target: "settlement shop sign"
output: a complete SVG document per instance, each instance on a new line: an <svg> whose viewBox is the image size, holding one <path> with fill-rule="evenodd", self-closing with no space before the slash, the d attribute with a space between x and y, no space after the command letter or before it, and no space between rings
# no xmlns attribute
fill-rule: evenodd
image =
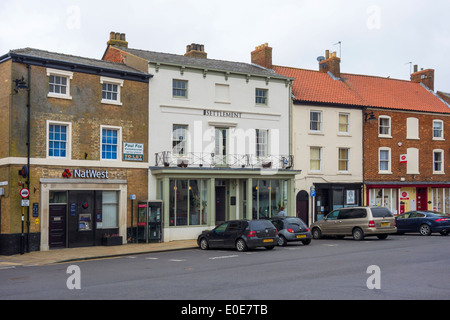
<svg viewBox="0 0 450 320"><path fill-rule="evenodd" d="M124 142L123 145L123 160L126 161L143 161L144 159L144 145L142 144L136 143L132 143Z"/></svg>

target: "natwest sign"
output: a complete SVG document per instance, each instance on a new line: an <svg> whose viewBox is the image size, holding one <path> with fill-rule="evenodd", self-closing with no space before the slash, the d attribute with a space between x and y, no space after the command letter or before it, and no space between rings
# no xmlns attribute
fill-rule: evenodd
<svg viewBox="0 0 450 320"><path fill-rule="evenodd" d="M93 169L82 170L78 169L73 170L73 174L71 173L69 169L66 169L63 174L63 177L68 178L72 177L73 175L73 178L92 179L109 179L107 170L103 171L101 171Z"/></svg>

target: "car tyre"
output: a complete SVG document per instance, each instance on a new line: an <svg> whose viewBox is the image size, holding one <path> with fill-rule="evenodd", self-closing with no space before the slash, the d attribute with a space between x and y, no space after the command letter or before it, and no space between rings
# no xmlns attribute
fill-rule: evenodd
<svg viewBox="0 0 450 320"><path fill-rule="evenodd" d="M381 235L377 235L378 239L383 240L387 238L389 236L387 234L383 234Z"/></svg>
<svg viewBox="0 0 450 320"><path fill-rule="evenodd" d="M449 232L448 230L444 230L440 232L441 235L446 236L450 233Z"/></svg>
<svg viewBox="0 0 450 320"><path fill-rule="evenodd" d="M317 239L322 239L322 233L320 229L318 228L314 228L312 231L312 235L314 239L319 240Z"/></svg>
<svg viewBox="0 0 450 320"><path fill-rule="evenodd" d="M283 236L279 236L278 245L279 246L285 246L287 245L287 241L285 237Z"/></svg>
<svg viewBox="0 0 450 320"><path fill-rule="evenodd" d="M359 228L355 228L352 233L354 240L359 241L363 240L364 238L364 234L363 230Z"/></svg>
<svg viewBox="0 0 450 320"><path fill-rule="evenodd" d="M202 238L200 241L200 248L203 250L208 250L209 248L209 244L206 238Z"/></svg>
<svg viewBox="0 0 450 320"><path fill-rule="evenodd" d="M274 249L275 246L266 246L265 248L268 250L270 250Z"/></svg>
<svg viewBox="0 0 450 320"><path fill-rule="evenodd" d="M426 224L422 224L419 228L419 231L421 235L426 236L430 236L431 234L431 228L430 226Z"/></svg>
<svg viewBox="0 0 450 320"><path fill-rule="evenodd" d="M302 240L303 245L309 245L311 243L311 239L306 239L308 240Z"/></svg>
<svg viewBox="0 0 450 320"><path fill-rule="evenodd" d="M242 252L244 252L248 250L248 249L247 245L243 239L238 239L236 242L236 247L237 251Z"/></svg>

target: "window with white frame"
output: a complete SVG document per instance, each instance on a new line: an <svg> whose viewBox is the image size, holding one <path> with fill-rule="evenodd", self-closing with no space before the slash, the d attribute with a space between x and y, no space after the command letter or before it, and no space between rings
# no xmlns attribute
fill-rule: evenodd
<svg viewBox="0 0 450 320"><path fill-rule="evenodd" d="M321 166L322 148L320 147L310 147L310 171L321 171Z"/></svg>
<svg viewBox="0 0 450 320"><path fill-rule="evenodd" d="M339 148L338 151L338 171L341 172L348 172L349 170L349 149L347 148Z"/></svg>
<svg viewBox="0 0 450 320"><path fill-rule="evenodd" d="M415 148L407 148L407 166L406 164L407 170L407 174L420 174L419 169L419 149Z"/></svg>
<svg viewBox="0 0 450 320"><path fill-rule="evenodd" d="M188 126L186 125L181 125L175 124L177 125L173 125L172 136L172 151L173 155L178 156L182 156L187 154L187 140Z"/></svg>
<svg viewBox="0 0 450 320"><path fill-rule="evenodd" d="M101 102L104 103L109 104L122 105L121 100L121 87L123 87L123 85L124 81L122 80L112 78L102 77L100 78L100 82L102 85L102 98Z"/></svg>
<svg viewBox="0 0 450 320"><path fill-rule="evenodd" d="M442 120L433 120L433 140L443 140L444 138L444 125Z"/></svg>
<svg viewBox="0 0 450 320"><path fill-rule="evenodd" d="M406 121L407 127L406 125L407 131L407 139L411 139L418 140L419 138L419 119L412 117L410 117L406 119Z"/></svg>
<svg viewBox="0 0 450 320"><path fill-rule="evenodd" d="M70 145L71 123L55 122L47 121L47 156L51 158L62 158L66 159L70 157Z"/></svg>
<svg viewBox="0 0 450 320"><path fill-rule="evenodd" d="M379 137L391 137L391 117L387 116L379 116Z"/></svg>
<svg viewBox="0 0 450 320"><path fill-rule="evenodd" d="M111 127L101 126L101 160L119 160L120 158L121 132L121 129L116 127Z"/></svg>
<svg viewBox="0 0 450 320"><path fill-rule="evenodd" d="M379 173L391 173L391 149L389 148L379 148Z"/></svg>
<svg viewBox="0 0 450 320"><path fill-rule="evenodd" d="M444 173L444 151L440 149L436 149L434 150L433 151L433 173L441 174Z"/></svg>
<svg viewBox="0 0 450 320"><path fill-rule="evenodd" d="M71 99L70 90L70 82L73 78L73 72L64 71L60 70L47 68L47 75L49 78L49 84L48 97L54 98Z"/></svg>
<svg viewBox="0 0 450 320"><path fill-rule="evenodd" d="M264 157L268 155L268 139L269 131L267 130L256 129L256 156L259 157Z"/></svg>
<svg viewBox="0 0 450 320"><path fill-rule="evenodd" d="M322 124L322 111L316 111L312 110L311 112L310 110L310 132L321 132Z"/></svg>
<svg viewBox="0 0 450 320"><path fill-rule="evenodd" d="M341 134L349 134L349 121L350 115L347 113L339 113L339 117L338 122L339 120L338 127L338 133Z"/></svg>

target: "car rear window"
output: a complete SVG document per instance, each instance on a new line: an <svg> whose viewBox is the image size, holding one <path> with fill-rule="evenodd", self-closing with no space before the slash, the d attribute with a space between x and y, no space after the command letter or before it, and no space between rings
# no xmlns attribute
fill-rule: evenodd
<svg viewBox="0 0 450 320"><path fill-rule="evenodd" d="M374 218L377 217L393 217L393 216L389 209L388 209L384 207L380 207L376 208L371 208L372 214Z"/></svg>
<svg viewBox="0 0 450 320"><path fill-rule="evenodd" d="M267 228L274 228L274 226L270 221L266 220L251 220L253 221L249 221L250 230L263 230Z"/></svg>
<svg viewBox="0 0 450 320"><path fill-rule="evenodd" d="M302 227L303 226L305 226L304 222L301 219L297 218L286 218L285 221L289 224L294 224L298 225Z"/></svg>

